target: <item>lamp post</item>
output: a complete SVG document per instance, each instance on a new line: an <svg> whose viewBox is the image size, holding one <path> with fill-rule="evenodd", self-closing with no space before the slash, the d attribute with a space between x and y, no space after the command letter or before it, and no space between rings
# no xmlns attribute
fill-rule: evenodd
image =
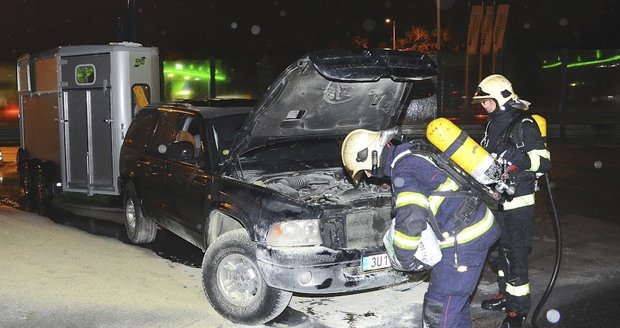
<svg viewBox="0 0 620 328"><path fill-rule="evenodd" d="M396 48L396 38L395 40L396 34L396 21L397 20L388 18L384 20L386 21L385 22L389 24L390 22L392 25L392 49L395 50Z"/></svg>
<svg viewBox="0 0 620 328"><path fill-rule="evenodd" d="M439 52L441 48L441 0L437 0L436 3L436 14L437 34L437 52Z"/></svg>

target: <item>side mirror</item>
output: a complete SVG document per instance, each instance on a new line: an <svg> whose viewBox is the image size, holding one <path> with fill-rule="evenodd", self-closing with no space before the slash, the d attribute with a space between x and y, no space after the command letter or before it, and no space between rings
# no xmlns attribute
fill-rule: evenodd
<svg viewBox="0 0 620 328"><path fill-rule="evenodd" d="M166 151L166 155L168 159L178 161L184 161L192 159L194 155L194 146L191 142L185 141L178 141L171 144Z"/></svg>

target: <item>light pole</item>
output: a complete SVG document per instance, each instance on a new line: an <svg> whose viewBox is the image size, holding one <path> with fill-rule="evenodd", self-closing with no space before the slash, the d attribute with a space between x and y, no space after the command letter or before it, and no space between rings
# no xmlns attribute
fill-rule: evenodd
<svg viewBox="0 0 620 328"><path fill-rule="evenodd" d="M396 21L397 20L388 18L384 20L386 21L385 22L389 24L390 22L392 25L392 49L395 50L396 48L396 38L395 40L396 34Z"/></svg>
<svg viewBox="0 0 620 328"><path fill-rule="evenodd" d="M436 14L437 34L437 52L439 52L441 48L441 0L436 0Z"/></svg>

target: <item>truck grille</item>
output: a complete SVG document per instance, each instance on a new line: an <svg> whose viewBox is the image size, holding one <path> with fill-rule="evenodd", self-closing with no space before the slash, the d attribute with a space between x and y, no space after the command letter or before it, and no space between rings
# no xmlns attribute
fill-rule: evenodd
<svg viewBox="0 0 620 328"><path fill-rule="evenodd" d="M384 234L389 228L391 221L391 211L389 207L385 209L380 209L366 210L348 214L346 216L346 232L347 248L365 248L382 245L382 239Z"/></svg>

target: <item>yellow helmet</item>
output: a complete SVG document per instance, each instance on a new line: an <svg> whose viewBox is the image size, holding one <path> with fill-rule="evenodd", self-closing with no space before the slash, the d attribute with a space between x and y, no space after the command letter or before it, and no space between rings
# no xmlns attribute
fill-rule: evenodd
<svg viewBox="0 0 620 328"><path fill-rule="evenodd" d="M358 185L364 170L368 170L375 174L380 164L381 153L386 144L398 133L398 127L393 129L381 131L374 131L363 129L357 129L349 133L344 140L341 149L341 155L344 166L350 175L355 186Z"/></svg>
<svg viewBox="0 0 620 328"><path fill-rule="evenodd" d="M503 110L503 106L510 101L518 101L518 96L514 92L510 81L502 75L495 74L487 77L479 83L477 92L475 94L472 99L472 103L479 103L487 99L494 99Z"/></svg>

